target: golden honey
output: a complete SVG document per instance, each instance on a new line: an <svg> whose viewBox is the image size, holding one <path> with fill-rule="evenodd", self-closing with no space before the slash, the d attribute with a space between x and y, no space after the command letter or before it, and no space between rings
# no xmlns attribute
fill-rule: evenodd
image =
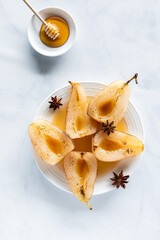
<svg viewBox="0 0 160 240"><path fill-rule="evenodd" d="M116 104L114 100L110 100L110 101L103 103L99 106L98 107L98 111L100 116L105 116L110 113L111 113Z"/></svg>
<svg viewBox="0 0 160 240"><path fill-rule="evenodd" d="M77 131L80 131L84 126L84 122L82 118L80 117L79 116L76 120L76 125Z"/></svg>
<svg viewBox="0 0 160 240"><path fill-rule="evenodd" d="M105 139L100 143L101 148L107 151L113 151L118 150L122 148L122 145L116 142Z"/></svg>
<svg viewBox="0 0 160 240"><path fill-rule="evenodd" d="M92 152L92 136L94 135L88 135L90 136L81 137L83 138L78 138L73 140L75 146L74 151L88 152Z"/></svg>
<svg viewBox="0 0 160 240"><path fill-rule="evenodd" d="M47 36L45 30L45 25L43 24L40 31L40 38L41 40L46 46L51 47L53 48L62 46L68 39L70 33L68 24L67 23L63 18L56 16L52 16L54 17L50 17L44 20L46 21L46 22L54 25L58 27L60 35L54 40Z"/></svg>
<svg viewBox="0 0 160 240"><path fill-rule="evenodd" d="M54 138L48 135L44 134L43 135L47 146L50 150L51 151L56 154L61 154L63 150L63 146L61 142L60 141L60 140Z"/></svg>
<svg viewBox="0 0 160 240"><path fill-rule="evenodd" d="M87 176L89 172L89 168L87 162L85 160L81 159L79 159L76 164L76 171L78 175L81 179L85 179Z"/></svg>

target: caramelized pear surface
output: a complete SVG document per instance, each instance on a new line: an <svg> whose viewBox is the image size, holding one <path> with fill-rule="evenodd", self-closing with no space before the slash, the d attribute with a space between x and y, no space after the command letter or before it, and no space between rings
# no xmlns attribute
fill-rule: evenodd
<svg viewBox="0 0 160 240"><path fill-rule="evenodd" d="M73 150L74 146L71 139L61 130L49 122L45 120L41 119L37 119L30 125L28 129L30 138L34 148L42 160L51 165L53 165L57 163L64 158L67 154Z"/></svg>
<svg viewBox="0 0 160 240"><path fill-rule="evenodd" d="M136 137L132 135L125 133L117 131L114 132L109 135L105 132L105 133L101 130L94 135L92 145L92 150L98 160L109 162L122 160L122 159L136 156L140 154L143 150L144 146L142 142Z"/></svg>
<svg viewBox="0 0 160 240"><path fill-rule="evenodd" d="M88 114L93 118L99 122L106 122L107 120L110 122L114 121L115 125L122 119L125 112L127 108L130 94L130 89L129 85L122 81L115 81L107 86L98 94L92 99L88 107Z"/></svg>
<svg viewBox="0 0 160 240"><path fill-rule="evenodd" d="M66 132L72 139L77 138L86 137L84 136L90 135L96 132L97 128L97 124L96 121L89 116L88 116L87 112L88 104L87 98L83 89L79 83L71 83L71 91L70 98L68 103L66 119Z"/></svg>
<svg viewBox="0 0 160 240"><path fill-rule="evenodd" d="M67 155L64 161L64 167L68 182L71 189L74 194L80 201L84 202L89 206L88 202L90 199L93 193L94 185L96 179L97 171L97 161L93 153L89 152L80 152L72 151L71 153Z"/></svg>

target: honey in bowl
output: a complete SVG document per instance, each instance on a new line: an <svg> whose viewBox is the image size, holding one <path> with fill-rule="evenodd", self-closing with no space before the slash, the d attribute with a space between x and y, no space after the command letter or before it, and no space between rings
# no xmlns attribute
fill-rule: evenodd
<svg viewBox="0 0 160 240"><path fill-rule="evenodd" d="M75 147L73 151L77 151L92 152L92 139L93 135L90 135L82 138L72 139L73 143L74 143ZM59 128L65 132L65 122L67 106L67 103L65 103L61 108L54 112L54 115L52 123ZM97 178L103 177L104 176L115 168L118 163L119 162L105 162L97 160L97 164L98 170ZM127 134L128 130L127 124L124 118L122 118L122 120L117 124L116 129L119 131L126 132ZM57 166L60 170L64 172L63 162L65 161L61 160L57 165ZM88 97L88 102L93 98L89 97ZM100 128L101 125L100 124L98 128Z"/></svg>
<svg viewBox="0 0 160 240"><path fill-rule="evenodd" d="M54 17L50 17L44 20L46 21L46 22L56 26L59 30L59 36L54 40L47 36L45 30L45 25L43 24L40 31L40 38L41 40L46 46L54 48L59 47L65 44L69 37L70 31L69 32L69 27L66 21L62 18L57 16L52 16Z"/></svg>

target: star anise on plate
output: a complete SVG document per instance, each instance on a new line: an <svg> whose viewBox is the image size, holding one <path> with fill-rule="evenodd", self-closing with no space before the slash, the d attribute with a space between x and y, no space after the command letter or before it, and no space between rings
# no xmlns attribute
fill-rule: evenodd
<svg viewBox="0 0 160 240"><path fill-rule="evenodd" d="M123 169L119 174L119 175L113 172L114 176L114 178L109 178L113 181L112 185L115 185L117 189L121 186L121 187L125 189L126 186L124 185L127 184L129 181L126 180L129 178L129 175L124 176L123 173Z"/></svg>
<svg viewBox="0 0 160 240"><path fill-rule="evenodd" d="M58 108L63 105L61 102L62 98L58 99L56 95L55 97L51 97L51 101L47 102L50 104L49 108L53 108L54 112L56 109L60 109Z"/></svg>
<svg viewBox="0 0 160 240"><path fill-rule="evenodd" d="M116 127L115 125L114 127L114 122L113 120L110 124L109 122L108 119L106 123L102 122L102 126L101 130L104 130L104 134L106 131L108 135L109 136L112 131L113 134Z"/></svg>

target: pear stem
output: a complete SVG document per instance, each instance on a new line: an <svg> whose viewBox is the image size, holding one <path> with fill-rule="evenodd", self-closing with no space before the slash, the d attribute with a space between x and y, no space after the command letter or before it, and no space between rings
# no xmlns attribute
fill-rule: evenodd
<svg viewBox="0 0 160 240"><path fill-rule="evenodd" d="M89 204L88 202L85 202L89 209L92 210L92 208Z"/></svg>
<svg viewBox="0 0 160 240"><path fill-rule="evenodd" d="M72 87L74 84L74 83L70 81L68 81L71 85Z"/></svg>
<svg viewBox="0 0 160 240"><path fill-rule="evenodd" d="M138 77L138 73L134 73L136 74L124 84L128 85L134 78L137 85L138 83L137 79Z"/></svg>

